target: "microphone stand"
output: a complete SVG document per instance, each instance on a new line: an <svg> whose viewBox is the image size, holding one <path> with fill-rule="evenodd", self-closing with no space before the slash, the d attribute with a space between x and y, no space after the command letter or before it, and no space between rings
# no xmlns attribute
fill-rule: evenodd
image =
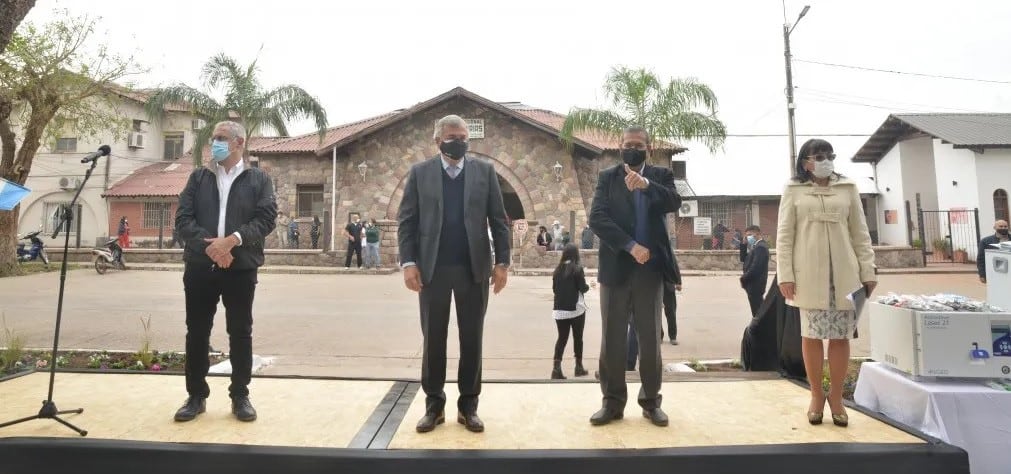
<svg viewBox="0 0 1011 474"><path fill-rule="evenodd" d="M81 193L97 164L98 158L91 159L91 166L86 170L84 179L78 188L70 204L64 207L60 224L54 233L53 238L57 237L62 228L66 237L61 268L58 302L52 352L49 361L50 374L47 399L42 402L42 407L38 414L0 424L1 428L37 419L52 419L73 430L82 436L86 436L87 432L68 422L59 417L59 415L83 413L84 409L80 408L69 410L58 410L53 399L55 377L57 366L57 354L62 316L65 284L68 264L68 255L71 224L73 220L73 210Z"/></svg>

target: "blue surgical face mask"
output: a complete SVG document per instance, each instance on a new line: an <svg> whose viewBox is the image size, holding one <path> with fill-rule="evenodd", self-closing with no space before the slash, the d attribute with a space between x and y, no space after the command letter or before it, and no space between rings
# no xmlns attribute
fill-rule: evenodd
<svg viewBox="0 0 1011 474"><path fill-rule="evenodd" d="M219 162L223 161L228 158L230 154L229 145L228 141L213 140L211 147L211 151L213 162Z"/></svg>
<svg viewBox="0 0 1011 474"><path fill-rule="evenodd" d="M756 242L757 240L755 236L753 235L748 235L747 237L747 241L749 245L753 246Z"/></svg>

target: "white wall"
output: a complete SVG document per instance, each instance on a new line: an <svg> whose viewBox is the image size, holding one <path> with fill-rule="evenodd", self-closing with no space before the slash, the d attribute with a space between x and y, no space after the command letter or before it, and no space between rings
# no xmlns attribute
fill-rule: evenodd
<svg viewBox="0 0 1011 474"><path fill-rule="evenodd" d="M898 144L902 162L903 193L911 206L911 210L916 211L916 193L920 194L920 203L922 208L928 210L938 210L937 184L935 158L933 150L932 137L923 137L904 141Z"/></svg>
<svg viewBox="0 0 1011 474"><path fill-rule="evenodd" d="M47 203L68 202L73 196L74 191L60 189L59 182L61 177L82 179L88 166L80 163L81 156L96 150L101 144L109 144L112 150L111 156L102 158L81 194L80 201L82 207L81 246L94 246L97 238L110 235L108 205L102 194L106 188L125 178L137 169L163 160L164 146L164 133L169 132L184 132L184 151L192 147L195 134L190 130L192 117L188 114L167 113L165 119L146 124L145 148L130 148L125 138L116 140L111 132L97 138L78 137L76 152L60 153L54 152L55 144L44 143L35 157L31 171L25 185L33 191L21 202L18 233L22 234L36 230L49 218L44 211ZM149 120L141 103L124 98L117 106L116 113L130 120ZM62 247L63 236L55 240L44 238L45 245ZM75 137L76 132L69 130L61 135L68 138ZM71 237L71 245L75 244L76 236Z"/></svg>
<svg viewBox="0 0 1011 474"><path fill-rule="evenodd" d="M938 205L939 210L974 209L980 207L980 196L975 152L965 149L956 149L950 144L944 144L938 139L933 139L933 146L935 159ZM974 258L978 243L975 238L975 221L969 216L964 220L951 222L949 229L952 237L952 250L963 249L969 252L970 258ZM947 222L941 222L942 233ZM958 219L957 215L952 218Z"/></svg>
<svg viewBox="0 0 1011 474"><path fill-rule="evenodd" d="M903 169L899 146L895 146L889 152L884 155L877 165L877 186L879 193L876 209L876 219L879 239L879 243L883 245L905 245L909 244L907 231L908 221L905 214L905 196L904 192L902 174ZM886 224L884 214L887 209L896 211L898 219L895 224Z"/></svg>
<svg viewBox="0 0 1011 474"><path fill-rule="evenodd" d="M979 195L980 224L982 237L993 233L993 224L995 220L995 213L993 201L993 192L998 189L1002 189L1011 194L1011 150L1005 149L988 149L982 154L976 154L977 184Z"/></svg>

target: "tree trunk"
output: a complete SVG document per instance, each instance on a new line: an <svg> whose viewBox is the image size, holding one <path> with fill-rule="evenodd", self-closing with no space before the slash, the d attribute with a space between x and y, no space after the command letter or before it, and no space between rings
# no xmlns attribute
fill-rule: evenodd
<svg viewBox="0 0 1011 474"><path fill-rule="evenodd" d="M0 0L0 54L4 51L17 27L32 8L35 6L36 0Z"/></svg>
<svg viewBox="0 0 1011 474"><path fill-rule="evenodd" d="M0 211L0 276L7 276L20 274L21 270L16 258L17 238L17 230L18 218L20 206L16 206L12 211Z"/></svg>

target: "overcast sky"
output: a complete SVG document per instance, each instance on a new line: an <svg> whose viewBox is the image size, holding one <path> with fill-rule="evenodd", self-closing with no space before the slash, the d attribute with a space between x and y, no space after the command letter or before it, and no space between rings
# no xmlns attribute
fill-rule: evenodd
<svg viewBox="0 0 1011 474"><path fill-rule="evenodd" d="M352 3L291 0L280 2L238 1L39 1L27 20L40 22L52 18L54 7L101 17L96 38L108 42L114 51L133 54L151 71L133 80L144 87L180 82L198 86L200 65L221 51L245 63L257 57L265 87L294 82L319 97L334 125L409 106L459 86L495 101L516 101L564 113L574 106L603 106L601 85L611 66L649 67L663 77L695 77L711 85L720 100L719 114L731 134L785 134L780 137L729 137L723 150L711 155L701 144L689 143L689 181L699 194L777 194L788 175L783 44L784 6L782 0L670 1L579 1L512 0L491 2L384 0ZM792 23L806 3L812 8L792 34L798 135L871 134L891 112L1011 112L1011 85L940 79L830 67L799 62L805 60L920 73L1011 82L1011 1L1003 0L872 0L787 0L786 15ZM829 137L841 159L838 168L869 184L870 168L847 162L867 137ZM308 124L298 124L291 132L308 132Z"/></svg>

